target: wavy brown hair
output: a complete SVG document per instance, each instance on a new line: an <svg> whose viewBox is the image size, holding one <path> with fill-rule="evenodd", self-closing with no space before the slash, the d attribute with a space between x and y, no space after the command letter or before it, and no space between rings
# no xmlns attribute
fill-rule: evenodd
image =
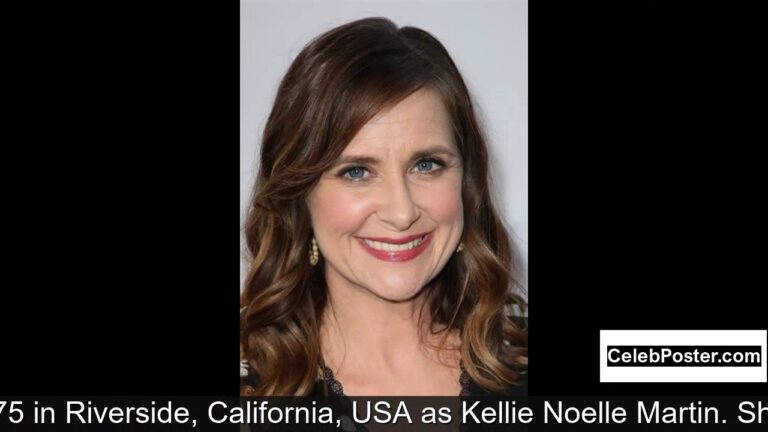
<svg viewBox="0 0 768 432"><path fill-rule="evenodd" d="M452 257L437 277L425 287L433 331L458 331L461 336L461 356L465 369L476 384L489 391L501 391L516 384L520 371L527 366L527 331L511 321L510 308L522 314L527 306L519 293L522 289L520 261L490 197L487 145L477 121L468 89L443 44L425 31L414 27L399 27L385 18L368 18L342 25L315 38L299 53L282 80L262 137L259 170L245 227L250 266L241 299L241 354L258 377L258 385L247 394L266 395L306 395L312 390L321 358L319 329L327 298L322 259L319 266L311 267L308 260L312 229L306 199L323 172L330 168L361 127L380 111L396 104L421 88L437 92L450 116L463 167L464 251Z"/></svg>

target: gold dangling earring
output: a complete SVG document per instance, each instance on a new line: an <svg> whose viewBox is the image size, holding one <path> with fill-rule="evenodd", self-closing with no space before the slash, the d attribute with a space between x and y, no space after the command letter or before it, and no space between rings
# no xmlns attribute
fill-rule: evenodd
<svg viewBox="0 0 768 432"><path fill-rule="evenodd" d="M313 237L311 241L310 255L309 258L311 266L315 266L318 264L319 260L319 251L317 243L314 237Z"/></svg>
<svg viewBox="0 0 768 432"><path fill-rule="evenodd" d="M458 246L456 250L456 253L460 253L464 249L464 245L463 241L461 241Z"/></svg>

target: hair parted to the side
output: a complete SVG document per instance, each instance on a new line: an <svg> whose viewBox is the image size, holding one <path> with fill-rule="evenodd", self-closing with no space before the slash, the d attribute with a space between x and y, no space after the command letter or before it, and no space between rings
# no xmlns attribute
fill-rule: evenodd
<svg viewBox="0 0 768 432"><path fill-rule="evenodd" d="M430 319L435 326L461 332L461 357L468 374L480 387L497 392L516 384L519 371L527 365L527 331L516 325L508 316L511 306L522 312L527 306L517 291L522 290L518 255L490 197L487 146L477 121L467 87L445 48L430 34L413 26L400 28L385 18L366 18L337 27L311 41L294 60L281 83L262 137L259 169L245 226L246 239L251 261L241 300L241 354L259 378L258 386L247 394L261 395L307 395L313 388L321 356L319 328L327 297L322 258L315 268L309 264L312 229L306 198L322 174L329 169L361 127L380 111L393 106L419 89L431 89L440 96L450 116L463 166L464 250L450 259L443 271L428 285Z"/></svg>

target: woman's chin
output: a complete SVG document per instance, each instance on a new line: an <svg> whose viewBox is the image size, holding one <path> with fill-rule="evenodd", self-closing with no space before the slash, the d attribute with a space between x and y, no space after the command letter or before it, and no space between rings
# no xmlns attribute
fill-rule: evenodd
<svg viewBox="0 0 768 432"><path fill-rule="evenodd" d="M393 284L379 285L369 289L373 294L382 299L392 302L403 302L412 300L417 297L423 290L423 286L420 284L413 284L404 283L400 284Z"/></svg>

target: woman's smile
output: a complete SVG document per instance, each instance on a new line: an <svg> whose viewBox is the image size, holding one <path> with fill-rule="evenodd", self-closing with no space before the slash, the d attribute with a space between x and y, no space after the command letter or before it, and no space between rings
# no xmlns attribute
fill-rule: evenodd
<svg viewBox="0 0 768 432"><path fill-rule="evenodd" d="M432 237L430 232L399 238L388 238L380 237L372 238L356 237L364 250L376 258L384 261L395 262L400 262L412 260L426 250L430 243Z"/></svg>

